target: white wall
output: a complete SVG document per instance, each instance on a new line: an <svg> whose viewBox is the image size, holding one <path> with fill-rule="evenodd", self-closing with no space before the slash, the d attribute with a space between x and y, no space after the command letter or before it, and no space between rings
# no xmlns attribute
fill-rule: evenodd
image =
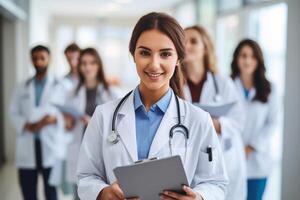
<svg viewBox="0 0 300 200"><path fill-rule="evenodd" d="M284 140L283 153L282 176L282 200L300 200L300 158L299 154L300 130L300 110L299 106L300 98L300 92L299 88L300 80L299 76L300 74L299 55L300 49L300 41L299 37L300 33L300 0L287 0L288 6L288 24L287 43L286 86L284 126Z"/></svg>
<svg viewBox="0 0 300 200"><path fill-rule="evenodd" d="M6 9L6 11L4 6L1 14L5 13L4 14L2 31L2 38L3 52L2 59L3 72L1 81L2 81L1 85L3 88L3 92L4 114L3 112L4 117L3 121L4 127L4 131L5 157L8 162L14 162L15 146L15 139L16 135L14 130L12 127L9 116L9 106L13 89L17 82L23 80L27 77L29 72L28 69L28 21L27 15L21 10L17 6L13 7L13 4L9 4L11 9Z"/></svg>
<svg viewBox="0 0 300 200"><path fill-rule="evenodd" d="M33 46L37 44L48 44L49 42L50 29L49 28L50 19L50 15L47 8L44 6L43 1L39 0L31 0L31 5L29 10L30 14L29 20L30 22L29 27L30 25L29 31L30 29L29 36L30 34L29 42L30 46Z"/></svg>

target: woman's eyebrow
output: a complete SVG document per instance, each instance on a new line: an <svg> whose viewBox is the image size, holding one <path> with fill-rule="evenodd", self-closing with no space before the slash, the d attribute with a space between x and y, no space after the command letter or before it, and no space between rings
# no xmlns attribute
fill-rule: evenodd
<svg viewBox="0 0 300 200"><path fill-rule="evenodd" d="M172 48L164 48L159 50L160 52L165 51L174 51L174 49ZM151 49L147 47L143 46L139 46L138 49L140 48L143 49L150 51L151 51Z"/></svg>
<svg viewBox="0 0 300 200"><path fill-rule="evenodd" d="M150 51L151 51L151 49L144 46L139 46L138 49L141 49L139 48L144 49Z"/></svg>
<svg viewBox="0 0 300 200"><path fill-rule="evenodd" d="M173 51L175 49L171 48L163 48L165 49L160 49L160 51Z"/></svg>

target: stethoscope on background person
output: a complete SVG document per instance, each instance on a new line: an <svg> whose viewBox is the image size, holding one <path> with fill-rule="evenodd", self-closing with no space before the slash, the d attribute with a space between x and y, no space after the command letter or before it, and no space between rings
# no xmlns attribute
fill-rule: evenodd
<svg viewBox="0 0 300 200"><path fill-rule="evenodd" d="M169 147L171 156L173 155L172 144L172 140L174 136L175 133L179 132L183 134L185 138L185 144L184 163L186 159L187 149L187 144L189 137L189 132L188 128L181 123L181 118L179 101L177 95L175 95L175 96L177 111L178 123L171 127L171 128L169 132ZM108 136L108 142L112 144L117 144L120 140L120 136L115 127L116 119L118 112L120 108L132 92L131 90L129 93L124 96L118 104L113 114L112 123L112 127L111 132Z"/></svg>

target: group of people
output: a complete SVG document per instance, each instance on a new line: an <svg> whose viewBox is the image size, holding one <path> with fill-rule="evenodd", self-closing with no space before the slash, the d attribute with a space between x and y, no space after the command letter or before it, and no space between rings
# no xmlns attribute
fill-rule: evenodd
<svg viewBox="0 0 300 200"><path fill-rule="evenodd" d="M58 187L66 193L71 191L74 195L74 199L94 200L124 200L125 196L113 173L115 167L131 164L138 160L154 157L164 158L173 155L181 156L189 184L183 187L185 195L162 189L159 199L198 200L258 200L262 198L272 166L270 140L277 122L279 104L275 89L265 76L266 71L262 51L258 43L250 39L243 39L235 49L232 60L230 77L224 76L218 72L215 52L212 40L205 29L197 25L183 29L175 19L167 14L153 12L141 17L135 26L129 44L129 51L132 55L140 82L134 89L123 98L117 88L107 80L100 55L95 48L80 49L74 42L66 48L65 55L70 67L70 72L63 78L56 78L47 72L51 54L47 47L39 45L31 49L32 62L36 72L34 76L18 86L15 91L11 103L11 117L17 133L16 152L16 162L22 194L25 200L37 200L37 179L40 173L43 177L46 200L56 200ZM233 108L224 116L217 118L200 109L197 105L220 105L234 102ZM186 128L186 138L176 134L169 135L170 130L176 123ZM60 108L75 109L80 115L74 115ZM212 147L212 159L207 159L207 146ZM172 146L167 145L172 138Z"/></svg>

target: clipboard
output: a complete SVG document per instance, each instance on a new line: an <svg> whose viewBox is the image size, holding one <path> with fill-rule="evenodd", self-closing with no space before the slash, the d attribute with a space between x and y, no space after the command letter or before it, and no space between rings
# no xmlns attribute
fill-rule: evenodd
<svg viewBox="0 0 300 200"><path fill-rule="evenodd" d="M56 104L53 105L57 108L58 108L59 111L63 113L69 114L75 118L76 119L78 119L82 117L83 115L84 117L84 113L79 112L76 108L69 106L64 106Z"/></svg>
<svg viewBox="0 0 300 200"><path fill-rule="evenodd" d="M132 165L118 167L114 169L114 173L126 198L135 197L139 197L140 199L147 200L159 199L159 195L166 190L173 191L178 193L185 194L185 193L182 189L183 185L189 186L188 182L182 162L179 155L161 159L141 161Z"/></svg>
<svg viewBox="0 0 300 200"><path fill-rule="evenodd" d="M227 115L229 112L233 107L236 103L237 102L232 102L228 103L220 105L210 105L194 104L209 113L212 117L216 117L218 118Z"/></svg>

